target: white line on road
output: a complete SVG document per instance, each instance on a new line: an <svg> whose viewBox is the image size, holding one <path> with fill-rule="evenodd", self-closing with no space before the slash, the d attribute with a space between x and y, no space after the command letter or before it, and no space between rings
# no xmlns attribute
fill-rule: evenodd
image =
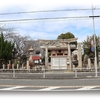
<svg viewBox="0 0 100 100"><path fill-rule="evenodd" d="M83 86L81 88L78 88L78 87L75 88L75 87L68 87L68 86L66 87L65 85L63 88L62 86L51 86L50 87L48 86L48 87L41 87L42 89L39 89L39 88L34 88L34 86L31 86L31 87L33 87L33 89L32 88L30 89L30 86L10 86L10 87L2 88L2 89L0 89L0 91L3 90L3 91L84 91L84 90L97 90L100 91L100 85L98 89L96 89L96 87L98 87L98 86ZM37 87L40 87L40 86L37 86ZM24 89L21 89L21 88L24 88ZM25 87L27 87L27 89ZM28 88L29 87L29 88ZM78 88L78 89L77 88ZM94 89L95 88L95 89Z"/></svg>
<svg viewBox="0 0 100 100"><path fill-rule="evenodd" d="M48 91L59 88L60 87L49 87L47 88L39 89L39 91Z"/></svg>
<svg viewBox="0 0 100 100"><path fill-rule="evenodd" d="M1 90L11 90L21 88L27 87L25 86L13 86L15 87L11 87L0 89Z"/></svg>
<svg viewBox="0 0 100 100"><path fill-rule="evenodd" d="M77 89L78 90L90 90L96 87L97 86L85 86L85 87Z"/></svg>

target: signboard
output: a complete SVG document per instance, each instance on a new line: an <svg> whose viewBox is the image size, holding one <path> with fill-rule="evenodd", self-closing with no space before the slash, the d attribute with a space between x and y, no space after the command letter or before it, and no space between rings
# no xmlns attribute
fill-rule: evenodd
<svg viewBox="0 0 100 100"><path fill-rule="evenodd" d="M94 42L95 41L91 40L91 51L94 52L95 50L94 46Z"/></svg>
<svg viewBox="0 0 100 100"><path fill-rule="evenodd" d="M94 45L94 41L92 39L91 41L91 45Z"/></svg>
<svg viewBox="0 0 100 100"><path fill-rule="evenodd" d="M95 49L94 46L91 46L91 50L93 53Z"/></svg>

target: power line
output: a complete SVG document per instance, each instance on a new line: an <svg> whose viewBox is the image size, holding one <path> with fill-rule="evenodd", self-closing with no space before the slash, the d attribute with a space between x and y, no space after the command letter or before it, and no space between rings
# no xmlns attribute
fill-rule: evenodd
<svg viewBox="0 0 100 100"><path fill-rule="evenodd" d="M21 14L32 13L36 13L49 12L57 12L68 11L72 11L85 10L92 10L90 9L65 9L63 10L46 10L36 11L32 11L22 12L18 12L6 13L0 13L0 15L8 15L17 14ZM100 8L96 8L93 10L100 10Z"/></svg>
<svg viewBox="0 0 100 100"><path fill-rule="evenodd" d="M48 18L38 18L26 19L19 19L7 20L0 20L0 23L12 22L23 21L31 21L31 20L35 21L48 20L53 20L66 19L80 19L85 18L86 19L91 17L88 16L78 16L74 17L60 17Z"/></svg>
<svg viewBox="0 0 100 100"><path fill-rule="evenodd" d="M58 19L48 20L50 19L46 20L34 20L24 21L20 21L8 22L0 22L0 24L4 24L2 25L7 24L26 24L24 23L28 24L26 23L31 23L35 22L33 23L38 22L60 22L65 21L63 22L68 21L79 20L83 21L84 20L91 20L88 18L81 18L79 19Z"/></svg>

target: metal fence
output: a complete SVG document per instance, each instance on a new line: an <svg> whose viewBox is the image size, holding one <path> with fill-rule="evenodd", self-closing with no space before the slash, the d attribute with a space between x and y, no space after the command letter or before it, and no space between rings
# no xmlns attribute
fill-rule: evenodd
<svg viewBox="0 0 100 100"><path fill-rule="evenodd" d="M36 69L0 69L0 78L20 78L24 79L22 78L27 79L43 79L41 78L51 79L51 78L55 79L62 78L60 79L71 78L88 78L92 77L91 78L95 77L95 68L90 68L92 69L88 68L81 68L65 69L48 69L42 68L38 68ZM100 68L98 68L98 78L100 75Z"/></svg>

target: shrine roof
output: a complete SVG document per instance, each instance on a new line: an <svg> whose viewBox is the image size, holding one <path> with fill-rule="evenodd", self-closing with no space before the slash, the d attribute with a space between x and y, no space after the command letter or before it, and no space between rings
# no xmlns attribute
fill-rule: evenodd
<svg viewBox="0 0 100 100"><path fill-rule="evenodd" d="M43 57L39 56L32 56L32 59L35 60L39 60Z"/></svg>

